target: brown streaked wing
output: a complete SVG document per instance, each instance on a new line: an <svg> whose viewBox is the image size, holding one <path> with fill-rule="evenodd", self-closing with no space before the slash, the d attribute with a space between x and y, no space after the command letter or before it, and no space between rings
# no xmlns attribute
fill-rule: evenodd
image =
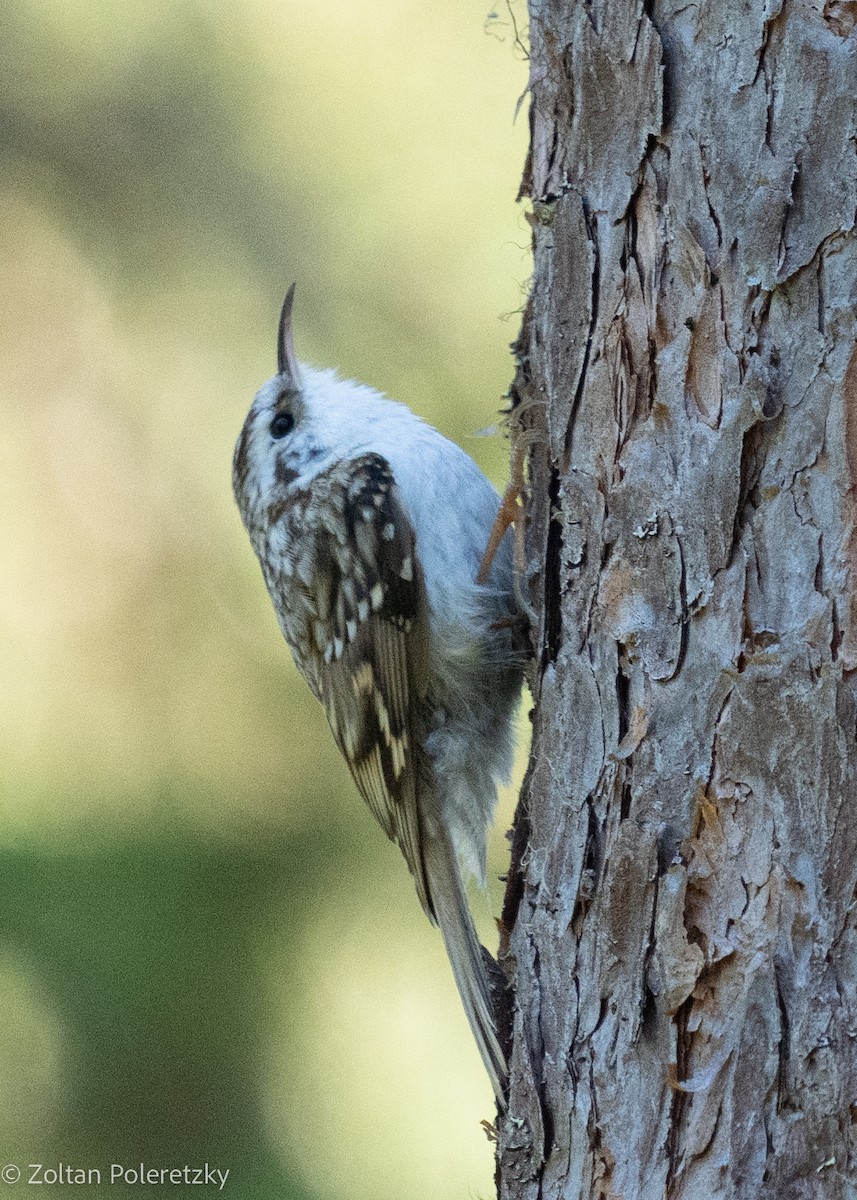
<svg viewBox="0 0 857 1200"><path fill-rule="evenodd" d="M333 734L364 799L388 836L400 846L412 874L422 904L430 918L433 914L423 860L417 799L419 748L416 740L415 711L420 702L426 650L425 603L413 531L402 506L389 464L380 455L367 454L337 465L314 483L312 508L325 515L317 544L317 570L324 589L329 640L318 664L319 689Z"/></svg>

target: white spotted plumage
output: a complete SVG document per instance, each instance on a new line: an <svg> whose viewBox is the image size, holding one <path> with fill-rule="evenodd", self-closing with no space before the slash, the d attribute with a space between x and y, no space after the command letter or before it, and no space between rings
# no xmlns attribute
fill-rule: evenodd
<svg viewBox="0 0 857 1200"><path fill-rule="evenodd" d="M236 498L292 656L325 709L334 737L369 808L405 856L426 914L439 924L470 1023L501 1104L506 1064L497 1036L486 969L467 906L461 871L484 877L485 832L494 807L497 782L507 776L512 755L512 723L521 683L521 664L512 647L511 627L515 613L510 545L501 543L485 587L475 581L499 504L497 494L468 455L404 407L357 383L296 363L291 332L292 287L283 306L278 339L278 373L258 391L236 447L232 474Z"/></svg>

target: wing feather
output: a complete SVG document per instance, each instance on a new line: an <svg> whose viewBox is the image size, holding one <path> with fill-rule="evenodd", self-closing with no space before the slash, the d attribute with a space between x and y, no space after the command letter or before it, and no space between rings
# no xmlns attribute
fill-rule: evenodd
<svg viewBox="0 0 857 1200"><path fill-rule="evenodd" d="M403 851L425 911L434 917L424 864L418 799L419 771L418 716L426 648L426 619L424 585L419 572L414 533L398 493L389 464L380 455L367 454L337 465L315 482L310 508L329 515L329 525L314 520L313 525L320 530L314 571L323 575L327 592L327 643L317 660L314 678L332 730L357 786L376 819Z"/></svg>

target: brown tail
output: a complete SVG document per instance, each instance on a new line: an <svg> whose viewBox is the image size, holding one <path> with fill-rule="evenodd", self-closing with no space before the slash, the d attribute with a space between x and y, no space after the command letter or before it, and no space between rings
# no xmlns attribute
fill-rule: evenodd
<svg viewBox="0 0 857 1200"><path fill-rule="evenodd" d="M473 925L456 857L445 835L441 833L434 837L424 837L422 849L432 908L443 938L454 976L470 1025L501 1109L506 1107L504 1088L507 1077L507 1064L496 1033L494 1010L482 949Z"/></svg>

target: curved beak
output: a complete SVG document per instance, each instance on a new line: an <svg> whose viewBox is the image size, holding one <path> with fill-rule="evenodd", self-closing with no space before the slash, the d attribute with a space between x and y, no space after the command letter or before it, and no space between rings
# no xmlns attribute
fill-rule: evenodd
<svg viewBox="0 0 857 1200"><path fill-rule="evenodd" d="M293 282L286 293L279 320L277 344L277 354L278 374L290 376L296 387L299 382L299 371L294 349L292 321L292 312L296 283Z"/></svg>

